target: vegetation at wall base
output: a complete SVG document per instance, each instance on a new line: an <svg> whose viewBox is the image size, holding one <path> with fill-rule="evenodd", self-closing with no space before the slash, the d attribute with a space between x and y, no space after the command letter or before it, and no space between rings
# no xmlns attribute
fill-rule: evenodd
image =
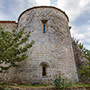
<svg viewBox="0 0 90 90"><path fill-rule="evenodd" d="M57 90L61 90L59 89L66 90L67 90L72 86L71 81L67 80L64 76L63 79L61 76L57 76L54 81L54 85L56 89Z"/></svg>
<svg viewBox="0 0 90 90"><path fill-rule="evenodd" d="M23 90L24 89L24 90L27 90L30 89L31 90L31 88L33 88L33 90L34 90L35 87L35 90L36 90L37 87L37 90L41 89L40 90L42 90L45 89L46 90L47 89L47 90L55 90L55 87L53 85L47 85L47 86L44 86L44 85L36 85L36 86L32 86L32 85L6 85L6 84L5 85L3 84L3 85L0 85L0 90L2 89L2 90L4 90L4 89L18 90L18 89ZM78 84L72 84L72 86L68 87L69 90L72 90L75 89L75 90L79 90L80 89L80 90L84 88L85 89L85 88L89 88L85 90L89 90L90 89L90 84L79 84L79 83ZM65 89L59 89L59 90L65 90ZM67 89L66 90L67 90Z"/></svg>

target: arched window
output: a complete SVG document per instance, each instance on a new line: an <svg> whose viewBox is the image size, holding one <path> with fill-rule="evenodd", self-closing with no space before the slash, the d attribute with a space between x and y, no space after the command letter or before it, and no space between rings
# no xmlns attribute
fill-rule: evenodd
<svg viewBox="0 0 90 90"><path fill-rule="evenodd" d="M48 63L44 62L43 61L40 65L42 69L42 76L48 76L48 71L49 67Z"/></svg>
<svg viewBox="0 0 90 90"><path fill-rule="evenodd" d="M42 69L42 76L46 76L46 66L43 66Z"/></svg>
<svg viewBox="0 0 90 90"><path fill-rule="evenodd" d="M43 25L43 32L45 35L46 31L46 24L47 20L41 20Z"/></svg>

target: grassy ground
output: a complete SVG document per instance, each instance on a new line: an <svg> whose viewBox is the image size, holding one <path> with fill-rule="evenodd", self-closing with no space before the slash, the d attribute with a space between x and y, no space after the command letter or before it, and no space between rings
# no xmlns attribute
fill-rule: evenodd
<svg viewBox="0 0 90 90"><path fill-rule="evenodd" d="M21 87L53 87L53 85L12 85L0 84L0 86L11 86L14 87L12 86ZM70 87L90 87L90 84L74 84Z"/></svg>
<svg viewBox="0 0 90 90"><path fill-rule="evenodd" d="M7 88L5 87L16 88L36 88L41 87L39 88L50 87L55 87L52 85L6 85L2 84L1 86L0 84L0 87Z"/></svg>
<svg viewBox="0 0 90 90"><path fill-rule="evenodd" d="M90 87L90 84L73 84L72 87Z"/></svg>
<svg viewBox="0 0 90 90"><path fill-rule="evenodd" d="M29 85L7 85L4 84L0 85L0 87L6 88L5 87L18 88L34 88L41 87L39 88L46 87L55 87L52 85L33 85L35 86ZM73 84L71 87L71 88L76 87L90 87L90 84Z"/></svg>

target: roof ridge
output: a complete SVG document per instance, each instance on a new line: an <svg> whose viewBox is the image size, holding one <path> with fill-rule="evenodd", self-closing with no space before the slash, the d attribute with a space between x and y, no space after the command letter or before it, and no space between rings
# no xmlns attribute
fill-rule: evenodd
<svg viewBox="0 0 90 90"><path fill-rule="evenodd" d="M2 20L4 21L0 21L0 23L16 23L17 25L16 21L6 21Z"/></svg>

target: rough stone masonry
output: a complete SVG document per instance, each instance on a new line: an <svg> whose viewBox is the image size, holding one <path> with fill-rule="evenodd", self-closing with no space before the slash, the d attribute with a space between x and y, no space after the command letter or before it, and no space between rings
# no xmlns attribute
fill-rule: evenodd
<svg viewBox="0 0 90 90"><path fill-rule="evenodd" d="M64 12L59 9L55 7L47 6L37 6L39 7L35 7L28 9L21 14L18 19L18 23L16 23L12 21L0 21L0 25L4 28L8 30L16 29L19 30L23 27L25 26L26 27L25 31L27 32L31 31L31 36L28 42L27 43L33 40L35 41L35 45L28 51L28 58L19 64L21 64L21 67L19 68L13 68L9 69L8 73L4 74L4 76L2 73L1 75L2 79L7 81L8 83L27 84L35 83L46 84L51 84L53 81L56 75L63 75L74 83L78 81L78 76L77 71L74 54L72 46L72 39L70 33L70 28L68 24L69 22L69 20L67 16ZM3 75L3 77L2 76Z"/></svg>

